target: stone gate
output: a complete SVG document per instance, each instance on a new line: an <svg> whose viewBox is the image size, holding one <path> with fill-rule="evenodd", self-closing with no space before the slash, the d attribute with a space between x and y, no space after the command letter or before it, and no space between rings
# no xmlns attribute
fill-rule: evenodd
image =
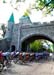
<svg viewBox="0 0 54 75"><path fill-rule="evenodd" d="M8 32L8 38L10 39L11 43L10 44L10 48L13 46L15 46L16 50L21 51L23 41L24 42L25 41L24 45L26 42L27 44L33 40L40 39L46 39L54 43L54 21L52 21L49 23L44 22L43 24L39 23L40 22L32 23L29 17L27 16L23 16L19 21L19 23L18 24L14 24L12 19L11 22L9 19L8 27L9 25L8 29L7 34ZM12 18L13 20L13 16L12 14ZM10 17L10 19L11 19L11 18Z"/></svg>

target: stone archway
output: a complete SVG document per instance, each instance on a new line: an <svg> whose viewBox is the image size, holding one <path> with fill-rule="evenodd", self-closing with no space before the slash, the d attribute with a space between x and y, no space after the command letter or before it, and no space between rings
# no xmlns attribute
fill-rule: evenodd
<svg viewBox="0 0 54 75"><path fill-rule="evenodd" d="M21 42L21 51L27 51L27 45L29 48L29 44L34 41L37 40L42 39L47 40L53 43L54 43L52 39L49 37L45 35L40 34L42 35L38 34L38 35L33 34L35 35L31 35L24 37L22 41Z"/></svg>
<svg viewBox="0 0 54 75"><path fill-rule="evenodd" d="M34 24L34 23L31 23L31 24L30 23L27 23L27 24L22 24L22 23L19 23L19 24L14 25L14 32L13 32L13 36L12 36L13 37L11 43L12 46L14 44L16 48L16 50L21 51L21 44L23 41L28 39L29 40L29 37L31 39L32 35L34 39L37 39L38 38L38 39L42 39L42 37L45 39L49 40L49 41L52 41L54 43L54 23L43 23L43 24L40 23L40 24L39 23L36 23ZM40 38L38 37L37 36L40 36ZM36 35L36 37L35 36ZM41 36L43 36L41 37Z"/></svg>

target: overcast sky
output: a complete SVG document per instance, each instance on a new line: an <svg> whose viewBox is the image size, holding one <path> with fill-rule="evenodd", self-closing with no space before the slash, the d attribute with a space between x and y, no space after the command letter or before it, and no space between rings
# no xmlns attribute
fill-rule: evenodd
<svg viewBox="0 0 54 75"><path fill-rule="evenodd" d="M23 3L22 1L21 3L19 2L16 6L15 4L15 0L12 0L13 8L10 3L11 0L6 0L7 3L2 3L2 0L0 0L0 23L5 23L6 24L7 23L10 16L13 11L14 15L15 23L18 23L19 22L19 18L23 15L27 8L28 9L31 3L32 4L36 1L34 0L27 0ZM44 22L45 21L49 22L50 20L54 20L54 16L52 16L48 15L46 19L46 17L43 17L42 12L43 11L38 11L38 13L35 9L33 10L32 10L30 15L29 15L32 22L38 22L36 21ZM17 5L17 9L19 10L14 9ZM52 13L54 13L53 11Z"/></svg>

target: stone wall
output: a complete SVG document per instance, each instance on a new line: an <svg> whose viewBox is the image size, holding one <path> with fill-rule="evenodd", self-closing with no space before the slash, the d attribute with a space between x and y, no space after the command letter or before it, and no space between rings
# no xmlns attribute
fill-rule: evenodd
<svg viewBox="0 0 54 75"><path fill-rule="evenodd" d="M19 50L21 49L21 42L25 39L31 36L36 35L46 35L44 36L49 37L54 43L54 23L53 22L49 23L45 23L45 21L43 24L39 23L33 23L31 24L27 23L26 25L21 23L20 25L20 23L15 25L14 26L12 38L12 42L11 45L15 45L16 49Z"/></svg>
<svg viewBox="0 0 54 75"><path fill-rule="evenodd" d="M4 52L9 50L10 48L10 42L7 41L7 39L2 39L4 40L0 40L0 50L4 51Z"/></svg>
<svg viewBox="0 0 54 75"><path fill-rule="evenodd" d="M33 35L39 35L37 34L42 35L43 35L47 36L54 41L54 25L45 25L39 26L41 25L37 26L39 25L34 25L32 26L27 26L21 27L21 40L23 40L23 39Z"/></svg>

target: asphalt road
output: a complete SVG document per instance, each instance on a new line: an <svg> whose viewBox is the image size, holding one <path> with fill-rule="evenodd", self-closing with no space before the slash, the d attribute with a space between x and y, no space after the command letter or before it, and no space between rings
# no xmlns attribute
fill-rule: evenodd
<svg viewBox="0 0 54 75"><path fill-rule="evenodd" d="M12 64L7 70L0 73L0 75L54 75L54 61L41 61L37 62L30 62L26 64L23 65L18 63L16 64L15 65L12 61Z"/></svg>

